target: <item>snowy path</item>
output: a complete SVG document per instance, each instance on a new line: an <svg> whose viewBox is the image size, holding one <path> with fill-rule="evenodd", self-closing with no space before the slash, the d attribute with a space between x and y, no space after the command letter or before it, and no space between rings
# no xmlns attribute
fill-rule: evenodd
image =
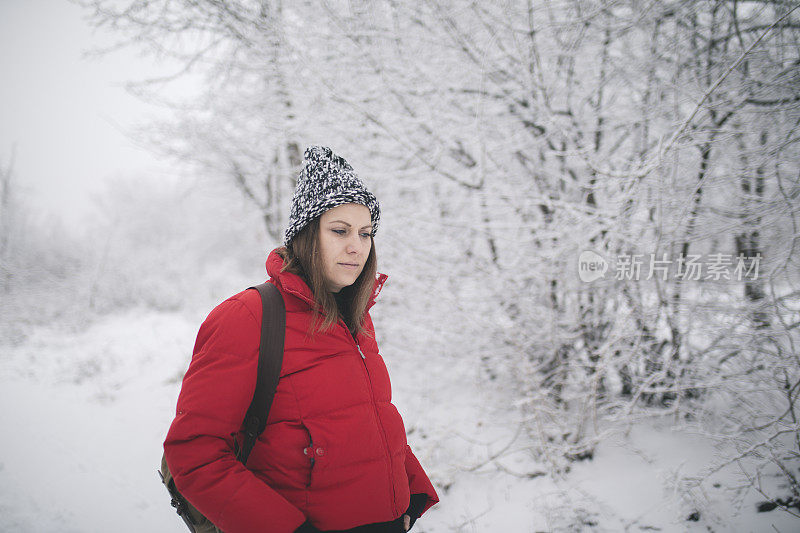
<svg viewBox="0 0 800 533"><path fill-rule="evenodd" d="M0 531L32 532L181 531L168 503L156 478L162 439L170 421L179 385L174 380L185 360L177 348L192 340L194 327L178 316L149 313L113 317L78 335L66 336L47 330L35 339L7 354L3 347L0 393L0 427L4 428L0 449Z"/></svg>
<svg viewBox="0 0 800 533"><path fill-rule="evenodd" d="M0 350L0 532L184 532L183 524L172 511L156 473L162 445L199 322L179 315L141 311L106 318L85 332L74 334L45 329L24 345ZM679 476L696 472L711 460L713 448L700 438L674 433L653 424L633 429L630 439L601 444L593 461L576 464L565 480L516 478L491 466L476 468L490 451L500 449L512 436L513 413L488 407L502 404L502 392L478 380L472 367L437 358L393 357L391 346L385 354L393 381L395 401L406 419L411 444L434 479L443 501L414 527L418 533L572 531L799 531L798 522L778 511L756 515L752 510L758 495L749 494L740 508L733 505L724 487L710 489L698 499L703 503L700 522L685 521L698 502L685 502L674 489ZM537 466L522 452L503 460L509 470L530 471ZM423 378L417 370L424 364Z"/></svg>

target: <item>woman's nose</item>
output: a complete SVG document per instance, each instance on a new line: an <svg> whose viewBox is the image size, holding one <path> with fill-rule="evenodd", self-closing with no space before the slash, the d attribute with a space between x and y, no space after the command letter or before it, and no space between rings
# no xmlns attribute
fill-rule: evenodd
<svg viewBox="0 0 800 533"><path fill-rule="evenodd" d="M361 241L360 235L356 234L348 240L347 247L347 253L356 253L360 252L363 245Z"/></svg>

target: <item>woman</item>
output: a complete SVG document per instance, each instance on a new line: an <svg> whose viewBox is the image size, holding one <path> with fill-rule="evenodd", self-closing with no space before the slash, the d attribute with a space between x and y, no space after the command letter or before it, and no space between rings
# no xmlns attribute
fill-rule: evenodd
<svg viewBox="0 0 800 533"><path fill-rule="evenodd" d="M419 516L439 500L434 488L407 444L402 419L391 402L389 377L377 346L369 311L387 276L376 276L376 254L373 239L380 215L378 200L365 188L348 163L325 147L307 148L293 201L283 246L270 253L266 265L270 280L279 290L287 307L283 366L265 431L259 437L244 467L234 456L234 440L240 437L241 424L255 387L262 310L258 292L250 290L237 294L215 308L200 328L191 363L183 382L175 417L164 444L165 456L179 491L225 533L280 533L328 531L399 532L408 530Z"/></svg>

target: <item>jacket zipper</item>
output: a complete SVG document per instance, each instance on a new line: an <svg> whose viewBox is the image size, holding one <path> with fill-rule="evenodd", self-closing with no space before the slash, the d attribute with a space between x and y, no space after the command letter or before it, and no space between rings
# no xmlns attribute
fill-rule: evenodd
<svg viewBox="0 0 800 533"><path fill-rule="evenodd" d="M396 497L396 493L393 473L392 470L392 460L388 445L388 440L386 436L385 430L379 416L375 399L371 377L367 366L365 356L358 342L353 336L349 334L349 329L341 320L340 323L348 333L348 335L353 341L361 357L364 371L368 381L373 408L375 415L376 422L379 427L385 454L387 458L389 469L389 473L392 491L392 509L395 513Z"/></svg>

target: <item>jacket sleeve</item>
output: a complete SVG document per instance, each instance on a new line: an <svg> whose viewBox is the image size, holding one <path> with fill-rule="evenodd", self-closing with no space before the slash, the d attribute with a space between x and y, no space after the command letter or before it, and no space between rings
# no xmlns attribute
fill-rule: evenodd
<svg viewBox="0 0 800 533"><path fill-rule="evenodd" d="M189 368L185 374L177 404L177 411L164 443L165 457L178 489L194 506L218 527L228 533L249 533L255 531L267 533L293 533L305 520L303 513L236 460L233 450L234 438L238 433L255 389L261 324L245 305L233 297L214 309L200 328Z"/></svg>
<svg viewBox="0 0 800 533"><path fill-rule="evenodd" d="M406 454L405 465L410 487L411 494L425 494L427 497L427 501L420 512L419 517L431 507L439 502L439 498L430 480L409 446L407 444L406 449Z"/></svg>

